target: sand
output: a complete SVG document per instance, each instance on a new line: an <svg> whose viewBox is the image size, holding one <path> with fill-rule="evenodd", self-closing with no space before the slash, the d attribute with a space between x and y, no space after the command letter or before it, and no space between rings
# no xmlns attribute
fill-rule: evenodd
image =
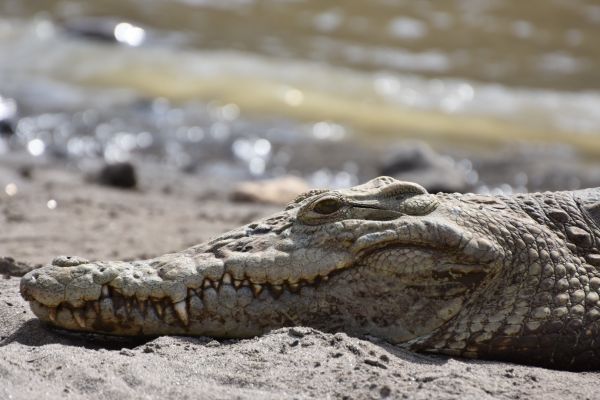
<svg viewBox="0 0 600 400"><path fill-rule="evenodd" d="M307 328L284 328L256 338L241 340L218 340L202 337L161 337L150 340L109 340L91 335L70 334L50 329L37 320L19 294L19 277L6 275L0 281L0 399L300 399L459 398L600 399L600 372L575 373L523 366L499 362L479 361L414 354L373 338L352 338L343 333L330 334ZM255 204L233 203L227 199L232 185L173 172L149 165L139 172L140 188L132 191L115 189L88 182L79 170L53 164L38 164L28 173L23 174L23 159L6 157L0 163L0 254L22 263L17 270L47 262L59 254L77 255L92 259L127 259L151 257L190 246L232 228L276 211L278 207ZM8 183L16 184L18 192L11 197L3 192Z"/></svg>

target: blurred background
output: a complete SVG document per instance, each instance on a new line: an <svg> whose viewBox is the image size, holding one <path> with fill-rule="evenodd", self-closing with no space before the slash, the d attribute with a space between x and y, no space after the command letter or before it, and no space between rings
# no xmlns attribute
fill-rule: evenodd
<svg viewBox="0 0 600 400"><path fill-rule="evenodd" d="M65 164L84 170L91 165L131 162L137 169L149 165L228 183L293 175L316 187L347 187L382 174L423 183L430 191L505 193L600 186L600 2L591 0L450 0L446 1L376 0L96 0L1 0L0 5L0 157L23 157Z"/></svg>

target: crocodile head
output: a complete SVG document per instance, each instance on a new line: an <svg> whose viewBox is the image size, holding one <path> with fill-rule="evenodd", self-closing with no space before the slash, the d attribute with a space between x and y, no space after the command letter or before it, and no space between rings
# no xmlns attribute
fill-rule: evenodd
<svg viewBox="0 0 600 400"><path fill-rule="evenodd" d="M328 331L343 331L355 335L374 335L399 344L437 332L461 311L469 297L490 279L505 257L502 246L490 234L485 221L490 221L488 209L494 205L480 203L462 204L429 194L419 185L381 176L361 186L339 191L312 191L301 196L280 213L234 230L206 243L153 259L133 262L89 261L74 257L58 257L52 264L31 272L21 279L21 293L30 302L33 312L42 320L65 329L123 335L189 334L222 337L250 337L282 326L305 325Z"/></svg>

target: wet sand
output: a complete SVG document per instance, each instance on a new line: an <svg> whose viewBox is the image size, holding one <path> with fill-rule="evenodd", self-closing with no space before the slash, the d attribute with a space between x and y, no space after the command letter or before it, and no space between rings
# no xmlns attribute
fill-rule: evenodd
<svg viewBox="0 0 600 400"><path fill-rule="evenodd" d="M100 338L50 330L36 319L18 292L20 278L6 275L0 282L0 399L98 399L142 398L147 399L181 398L232 399L286 399L473 398L590 399L599 398L598 387L600 372L573 373L494 362L477 361L413 354L373 338L352 338L343 333L329 334L306 328L282 329L257 338L244 340L214 340L210 338L162 337L147 341L107 341ZM228 198L231 188L229 184L176 173L149 165L139 172L140 188L131 192L89 183L79 171L56 165L39 165L23 175L23 160L6 157L0 163L0 176L16 183L18 191L13 197L0 193L0 256L9 256L29 266L47 262L59 254L78 255L92 259L128 259L154 256L196 244L224 231L276 211L279 207L229 202Z"/></svg>

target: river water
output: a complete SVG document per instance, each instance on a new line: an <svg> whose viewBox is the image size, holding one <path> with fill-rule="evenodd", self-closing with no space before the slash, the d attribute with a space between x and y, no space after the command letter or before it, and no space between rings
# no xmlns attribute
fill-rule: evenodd
<svg viewBox="0 0 600 400"><path fill-rule="evenodd" d="M589 0L530 0L523 2L497 0L454 0L450 1L348 0L171 0L43 1L3 0L0 5L0 119L9 120L11 135L0 136L0 153L22 148L35 156L58 156L70 159L100 157L110 161L126 160L136 154L156 158L192 171L201 163L206 173L227 170L221 161L234 158L250 176L270 176L289 172L295 146L344 141L349 138L386 145L408 138L423 140L437 148L538 146L569 154L577 161L594 162L600 155L600 2ZM334 175L338 186L355 183L360 177L352 160L346 160Z"/></svg>

